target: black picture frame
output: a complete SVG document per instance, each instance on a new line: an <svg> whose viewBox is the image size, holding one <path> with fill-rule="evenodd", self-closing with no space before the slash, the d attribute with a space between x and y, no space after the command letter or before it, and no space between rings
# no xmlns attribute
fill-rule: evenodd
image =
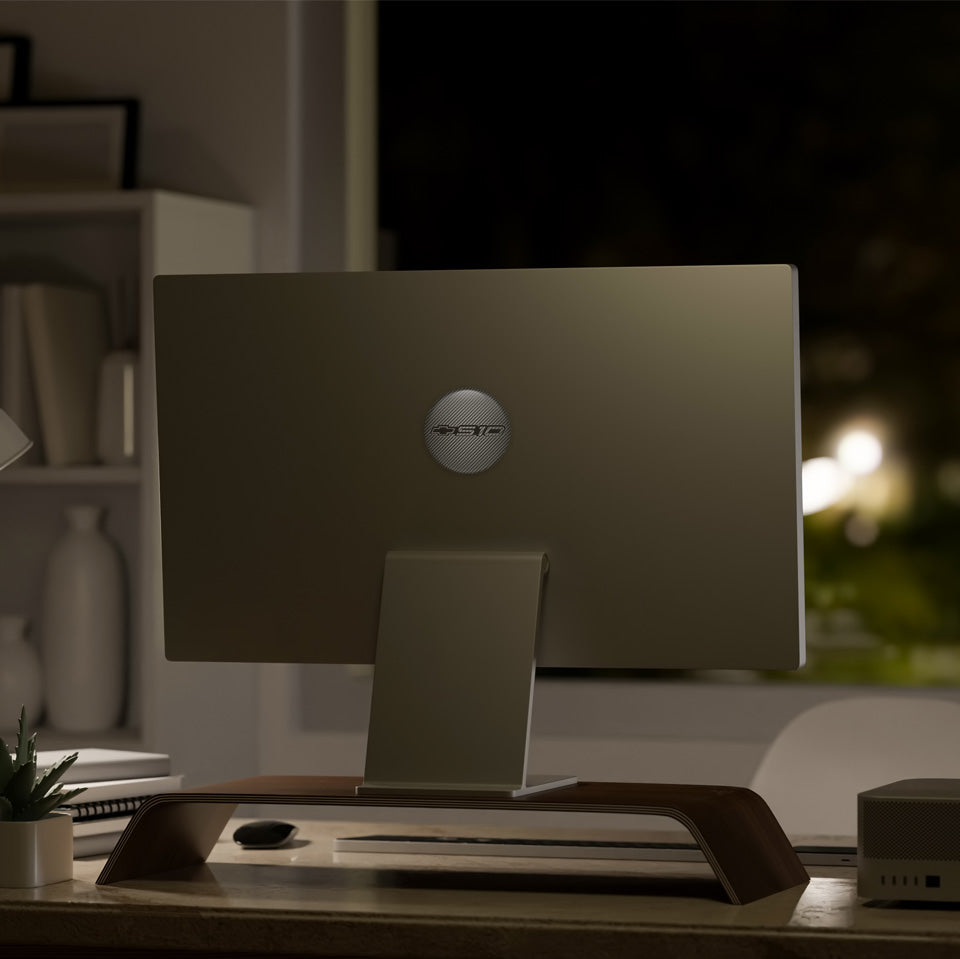
<svg viewBox="0 0 960 959"><path fill-rule="evenodd" d="M0 103L10 103L26 101L29 97L32 44L29 37L18 35L0 34Z"/></svg>
<svg viewBox="0 0 960 959"><path fill-rule="evenodd" d="M133 98L72 101L39 101L0 103L0 193L130 189L136 187L139 116L139 102Z"/></svg>

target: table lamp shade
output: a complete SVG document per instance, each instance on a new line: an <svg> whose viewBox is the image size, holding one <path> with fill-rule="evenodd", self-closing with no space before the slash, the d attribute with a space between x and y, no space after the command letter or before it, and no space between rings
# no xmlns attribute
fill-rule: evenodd
<svg viewBox="0 0 960 959"><path fill-rule="evenodd" d="M32 446L32 441L28 439L8 415L0 408L0 470L11 464Z"/></svg>

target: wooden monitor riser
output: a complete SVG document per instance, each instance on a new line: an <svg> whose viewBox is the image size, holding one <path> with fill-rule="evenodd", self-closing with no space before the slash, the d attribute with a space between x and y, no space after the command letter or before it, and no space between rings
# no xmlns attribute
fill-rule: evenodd
<svg viewBox="0 0 960 959"><path fill-rule="evenodd" d="M204 862L239 804L285 804L372 807L523 810L545 812L585 812L667 816L689 829L733 904L744 904L809 881L808 875L767 804L754 792L744 787L588 782L519 798L490 797L478 794L422 796L398 795L356 795L359 777L266 776L232 781L151 797L136 811L97 880L100 885L157 874Z"/></svg>

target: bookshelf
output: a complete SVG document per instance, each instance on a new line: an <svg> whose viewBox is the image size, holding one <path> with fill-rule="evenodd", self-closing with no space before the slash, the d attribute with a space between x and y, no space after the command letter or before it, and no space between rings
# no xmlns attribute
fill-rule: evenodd
<svg viewBox="0 0 960 959"><path fill-rule="evenodd" d="M80 738L41 729L43 747L67 740L72 745L154 747L159 712L177 701L179 690L163 659L160 565L158 467L152 325L152 276L163 273L244 273L253 270L254 213L246 205L164 191L147 190L94 193L0 195L0 281L64 279L74 276L93 280L105 291L114 330L124 341L135 344L140 356L139 408L137 413L140 459L135 466L83 466L56 468L33 464L15 466L0 474L0 610L27 615L38 639L41 590L45 558L64 528L63 509L78 501L106 508L105 530L119 547L126 565L129 596L127 703L122 728Z"/></svg>

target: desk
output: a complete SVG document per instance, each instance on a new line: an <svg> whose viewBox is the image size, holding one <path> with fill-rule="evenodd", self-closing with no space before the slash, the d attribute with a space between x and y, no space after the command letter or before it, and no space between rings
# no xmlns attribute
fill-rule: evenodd
<svg viewBox="0 0 960 959"><path fill-rule="evenodd" d="M705 864L490 860L461 857L386 857L332 853L333 836L393 830L386 824L303 822L294 846L274 851L244 852L229 839L238 819L228 826L206 864L172 874L99 887L95 884L103 859L76 861L74 880L33 890L0 890L0 954L6 959L42 956L187 957L213 954L431 959L618 959L622 957L739 959L784 956L794 959L955 957L960 949L960 909L880 908L857 902L855 869L813 867L811 883L740 907L729 904L718 881ZM396 831L438 833L458 830L405 825ZM476 834L505 834L488 826L470 830Z"/></svg>

